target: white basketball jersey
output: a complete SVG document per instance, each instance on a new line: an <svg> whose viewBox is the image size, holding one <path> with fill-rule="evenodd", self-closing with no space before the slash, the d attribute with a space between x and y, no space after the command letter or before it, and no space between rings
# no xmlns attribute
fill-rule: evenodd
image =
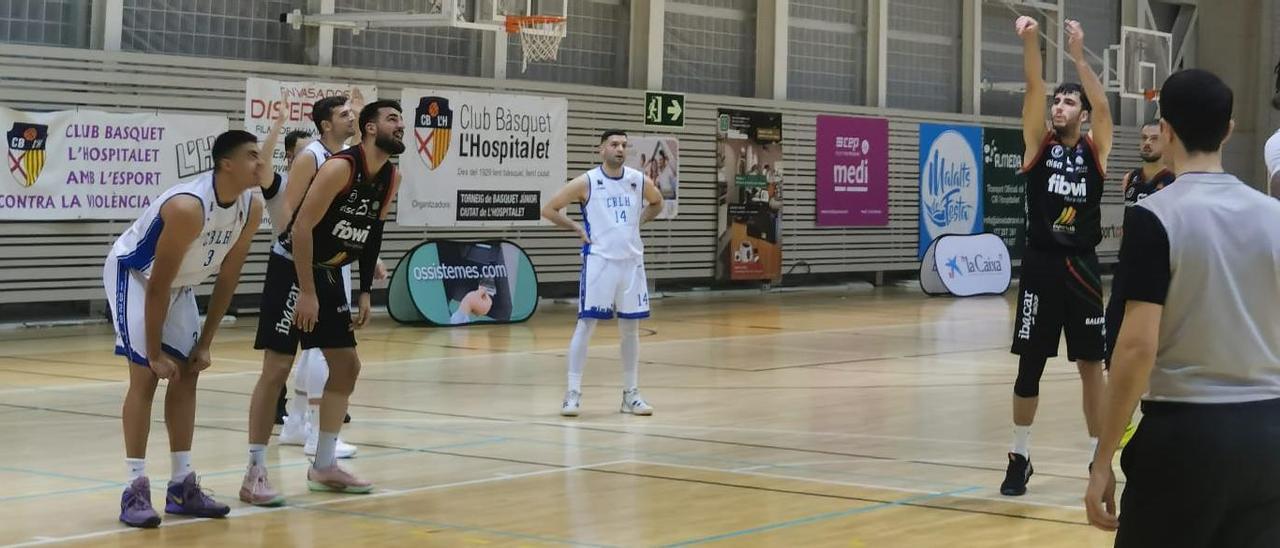
<svg viewBox="0 0 1280 548"><path fill-rule="evenodd" d="M640 171L624 166L621 178L608 177L600 166L586 173L589 190L587 202L582 206L585 227L591 243L584 246L583 253L613 260L619 260L643 257L644 251L639 228L644 206L644 175Z"/></svg>
<svg viewBox="0 0 1280 548"><path fill-rule="evenodd" d="M218 271L223 259L238 239L247 222L253 193L244 192L231 205L225 207L217 203L212 173L207 173L188 183L175 185L160 195L144 212L113 244L111 256L120 261L122 267L138 271L144 279L149 279L163 222L160 216L160 208L173 196L183 194L194 196L202 202L204 213L204 223L200 234L187 250L173 283L173 288L196 286Z"/></svg>
<svg viewBox="0 0 1280 548"><path fill-rule="evenodd" d="M280 181L274 193L269 198L264 195L264 200L272 234L274 241L287 226L293 213L286 208L285 192L288 181L288 172L278 175Z"/></svg>
<svg viewBox="0 0 1280 548"><path fill-rule="evenodd" d="M287 210L285 197L288 180L288 173L282 174L280 186L276 193L270 198L265 200L267 212L270 217L273 241L278 241L280 235L288 226L293 217L294 211ZM314 157L317 174L322 165L332 154L318 139L311 141L301 152L310 151ZM292 257L280 247L277 253L287 257ZM277 247L273 242L273 247Z"/></svg>

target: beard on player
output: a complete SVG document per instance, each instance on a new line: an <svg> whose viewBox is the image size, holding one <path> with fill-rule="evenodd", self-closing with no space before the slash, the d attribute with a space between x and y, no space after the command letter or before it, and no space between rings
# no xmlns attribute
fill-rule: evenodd
<svg viewBox="0 0 1280 548"><path fill-rule="evenodd" d="M375 146L393 156L401 154L406 148L402 140L404 131L400 128L385 130L380 127L375 137Z"/></svg>

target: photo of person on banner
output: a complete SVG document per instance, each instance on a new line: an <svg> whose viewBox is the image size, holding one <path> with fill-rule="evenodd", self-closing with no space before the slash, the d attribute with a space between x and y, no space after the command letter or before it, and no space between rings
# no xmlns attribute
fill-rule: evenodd
<svg viewBox="0 0 1280 548"><path fill-rule="evenodd" d="M656 219L672 219L676 217L678 205L679 171L679 150L678 141L675 137L653 136L640 136L631 138L627 151L627 158L624 165L640 171L656 183L664 201L663 211Z"/></svg>
<svg viewBox="0 0 1280 548"><path fill-rule="evenodd" d="M444 293L450 309L450 324L457 325L482 322L510 321L512 313L513 278L509 273L514 272L514 264L508 264L508 259L501 246L482 243L457 243L439 246L439 264L447 267L448 274L443 281Z"/></svg>

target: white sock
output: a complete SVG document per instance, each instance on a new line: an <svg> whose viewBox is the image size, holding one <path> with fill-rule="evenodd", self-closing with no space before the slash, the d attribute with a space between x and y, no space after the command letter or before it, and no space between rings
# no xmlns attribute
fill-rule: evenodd
<svg viewBox="0 0 1280 548"><path fill-rule="evenodd" d="M1099 444L1099 438L1095 437L1090 437L1090 458L1092 459L1095 454L1097 453L1097 449Z"/></svg>
<svg viewBox="0 0 1280 548"><path fill-rule="evenodd" d="M140 458L136 459L132 458L126 458L126 464L129 476L129 481L131 482L141 477L145 477L145 458Z"/></svg>
<svg viewBox="0 0 1280 548"><path fill-rule="evenodd" d="M192 473L191 458L191 452L189 451L171 452L171 482L178 483L185 479L188 474Z"/></svg>
<svg viewBox="0 0 1280 548"><path fill-rule="evenodd" d="M265 466L265 454L267 446L266 444L249 444L249 467L261 466Z"/></svg>
<svg viewBox="0 0 1280 548"><path fill-rule="evenodd" d="M319 399L323 397L324 392L328 377L329 369L328 364L321 349L304 350L302 360L308 364L305 370L305 376L301 378L300 387L307 392L308 397L312 399Z"/></svg>
<svg viewBox="0 0 1280 548"><path fill-rule="evenodd" d="M322 469L334 466L336 462L335 452L338 433L319 432L315 459L312 467L318 469Z"/></svg>
<svg viewBox="0 0 1280 548"><path fill-rule="evenodd" d="M591 318L583 318L578 320L571 342L568 357L568 390L581 392L581 382L588 352L589 343L598 320Z"/></svg>
<svg viewBox="0 0 1280 548"><path fill-rule="evenodd" d="M627 391L636 389L638 385L639 320L629 319L618 319L618 326L620 339L623 379L623 389Z"/></svg>
<svg viewBox="0 0 1280 548"><path fill-rule="evenodd" d="M1029 458L1029 449L1031 433L1031 426L1019 426L1015 425L1013 429L1014 437L1012 452L1023 456Z"/></svg>
<svg viewBox="0 0 1280 548"><path fill-rule="evenodd" d="M290 422L298 420L305 420L307 408L307 393L296 387L286 407L286 413Z"/></svg>
<svg viewBox="0 0 1280 548"><path fill-rule="evenodd" d="M307 420L310 426L311 432L315 433L319 433L320 409L320 403L310 403L309 401L308 405Z"/></svg>

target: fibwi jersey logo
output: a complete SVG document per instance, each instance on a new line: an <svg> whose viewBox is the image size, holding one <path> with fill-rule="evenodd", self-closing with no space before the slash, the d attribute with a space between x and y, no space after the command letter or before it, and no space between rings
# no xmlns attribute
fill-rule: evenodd
<svg viewBox="0 0 1280 548"><path fill-rule="evenodd" d="M25 187L34 185L45 164L48 129L47 125L16 122L6 135L8 151L9 170L17 183Z"/></svg>
<svg viewBox="0 0 1280 548"><path fill-rule="evenodd" d="M435 170L443 161L449 150L453 125L453 113L446 98L433 96L421 98L415 110L414 131L417 143L417 155L430 170Z"/></svg>

